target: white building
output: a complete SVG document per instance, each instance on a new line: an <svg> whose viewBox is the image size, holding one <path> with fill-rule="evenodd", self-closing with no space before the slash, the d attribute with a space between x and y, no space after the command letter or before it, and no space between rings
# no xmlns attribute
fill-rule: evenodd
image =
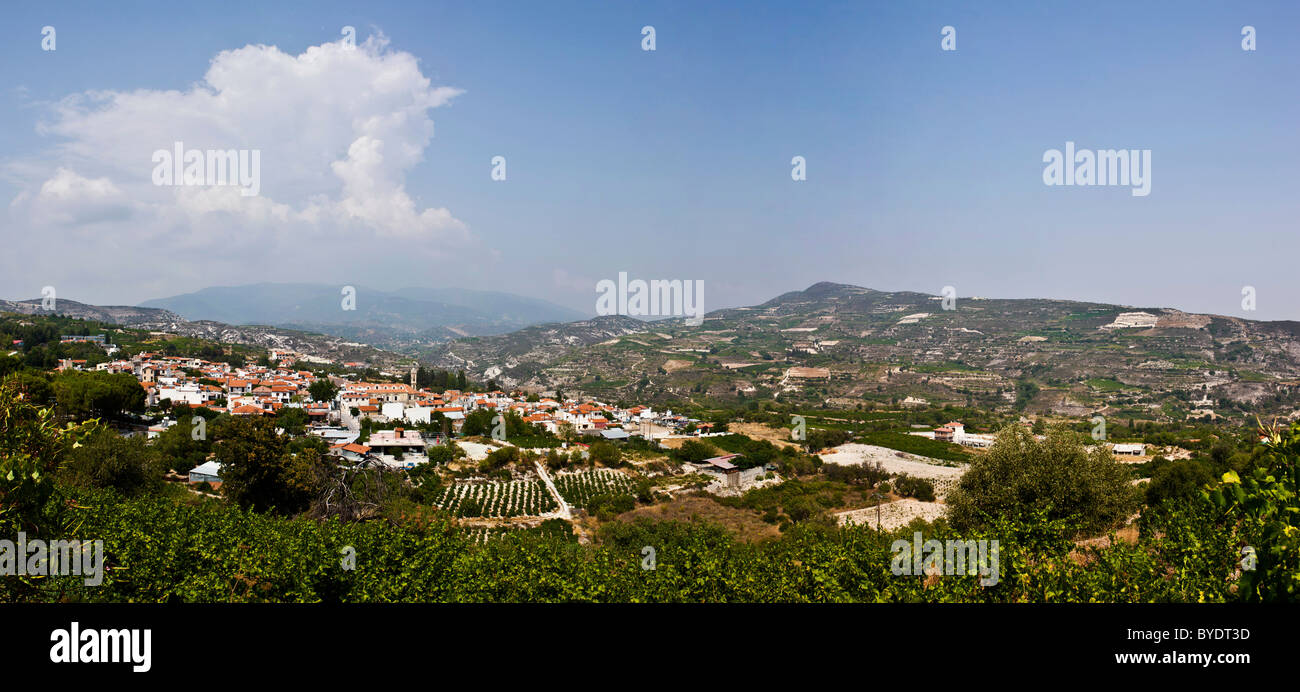
<svg viewBox="0 0 1300 692"><path fill-rule="evenodd" d="M393 430L382 430L373 432L366 444L372 453L387 465L397 468L408 468L427 462L426 443L419 431L398 428Z"/></svg>

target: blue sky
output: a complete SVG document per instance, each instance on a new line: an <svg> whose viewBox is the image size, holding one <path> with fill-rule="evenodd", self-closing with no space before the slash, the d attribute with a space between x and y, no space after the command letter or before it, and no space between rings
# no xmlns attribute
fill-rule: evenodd
<svg viewBox="0 0 1300 692"><path fill-rule="evenodd" d="M89 2L5 7L11 38L0 44L0 196L13 201L0 221L12 252L0 261L0 297L27 298L54 284L62 297L94 303L131 303L216 285L298 279L394 289L409 285L460 286L533 295L592 312L596 281L627 271L633 278L704 279L707 309L752 304L824 280L935 294L950 284L963 296L1068 298L1271 319L1300 319L1295 282L1300 53L1300 5L1292 2L1094 2L1074 7L1043 2L581 3L225 3L209 6ZM418 163L385 170L396 181L375 204L405 193L416 209L442 209L453 219L406 233L404 217L322 229L298 216L287 223L169 208L170 199L139 197L131 185L150 176L149 145L100 155L124 121L144 118L161 143L180 136L168 109L125 109L117 120L103 103L62 115L56 104L84 92L185 92L201 84L219 52L262 44L291 57L338 39L343 25L387 39L378 54L410 54L432 86L460 90L428 113L435 134L427 141L394 124L385 153L403 141L417 151ZM228 123L191 112L181 132L223 131L233 143L263 150L264 199L301 211L312 195L340 196L328 163L348 155L348 121L329 121L341 101L366 87L343 79L301 92L251 119L232 112ZM1082 148L1152 150L1151 195L1137 198L1123 187L1050 187L1042 184L1043 153L1070 140ZM75 213L59 212L98 188L88 180L113 188ZM41 200L62 168L71 193ZM956 27L957 51L940 50L940 28ZM507 181L492 182L490 159L507 157ZM1241 289L1258 289L1258 311L1241 310ZM1241 50L1243 25L1257 28L1258 50ZM792 182L790 159L807 159L807 181ZM57 28L56 51L39 49L45 24ZM656 51L641 51L643 25L656 27ZM318 135L322 158L307 158ZM97 133L78 142L83 124Z"/></svg>

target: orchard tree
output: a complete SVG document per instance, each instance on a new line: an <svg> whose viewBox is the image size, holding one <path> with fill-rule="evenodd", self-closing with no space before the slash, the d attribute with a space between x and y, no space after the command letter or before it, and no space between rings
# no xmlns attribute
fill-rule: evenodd
<svg viewBox="0 0 1300 692"><path fill-rule="evenodd" d="M1013 424L1001 430L988 453L976 458L947 499L952 525L962 529L983 527L1000 517L1023 518L1038 510L1044 510L1048 520L1069 519L1077 523L1081 531L1090 536L1120 525L1141 506L1139 492L1130 484L1131 474L1111 453L1105 445L1096 445L1087 450L1075 433L1063 428L1050 428L1044 441L1039 442L1030 431Z"/></svg>

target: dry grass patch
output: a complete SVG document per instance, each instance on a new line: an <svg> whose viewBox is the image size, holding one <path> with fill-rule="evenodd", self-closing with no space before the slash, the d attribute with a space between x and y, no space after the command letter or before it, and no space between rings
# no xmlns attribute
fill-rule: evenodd
<svg viewBox="0 0 1300 692"><path fill-rule="evenodd" d="M778 538L781 534L776 526L762 521L753 511L724 506L704 496L689 495L676 498L669 502L638 508L618 516L621 521L635 521L643 517L654 521L684 521L716 524L722 526L736 539L747 542L755 542Z"/></svg>
<svg viewBox="0 0 1300 692"><path fill-rule="evenodd" d="M748 423L738 422L728 424L728 431L741 434L756 440L765 440L777 445L794 448L801 448L789 440L790 430L786 428L773 428L761 423Z"/></svg>

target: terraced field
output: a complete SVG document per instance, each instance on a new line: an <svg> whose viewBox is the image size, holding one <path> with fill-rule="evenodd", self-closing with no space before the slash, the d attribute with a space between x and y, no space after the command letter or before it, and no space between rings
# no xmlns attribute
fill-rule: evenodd
<svg viewBox="0 0 1300 692"><path fill-rule="evenodd" d="M611 493L632 494L636 484L627 474L607 469L596 469L573 472L559 472L554 477L555 485L563 498L573 507L583 508L592 496Z"/></svg>
<svg viewBox="0 0 1300 692"><path fill-rule="evenodd" d="M446 489L434 504L458 517L478 517L491 518L541 515L557 509L558 505L540 480L515 480L503 482L482 481L459 483Z"/></svg>

